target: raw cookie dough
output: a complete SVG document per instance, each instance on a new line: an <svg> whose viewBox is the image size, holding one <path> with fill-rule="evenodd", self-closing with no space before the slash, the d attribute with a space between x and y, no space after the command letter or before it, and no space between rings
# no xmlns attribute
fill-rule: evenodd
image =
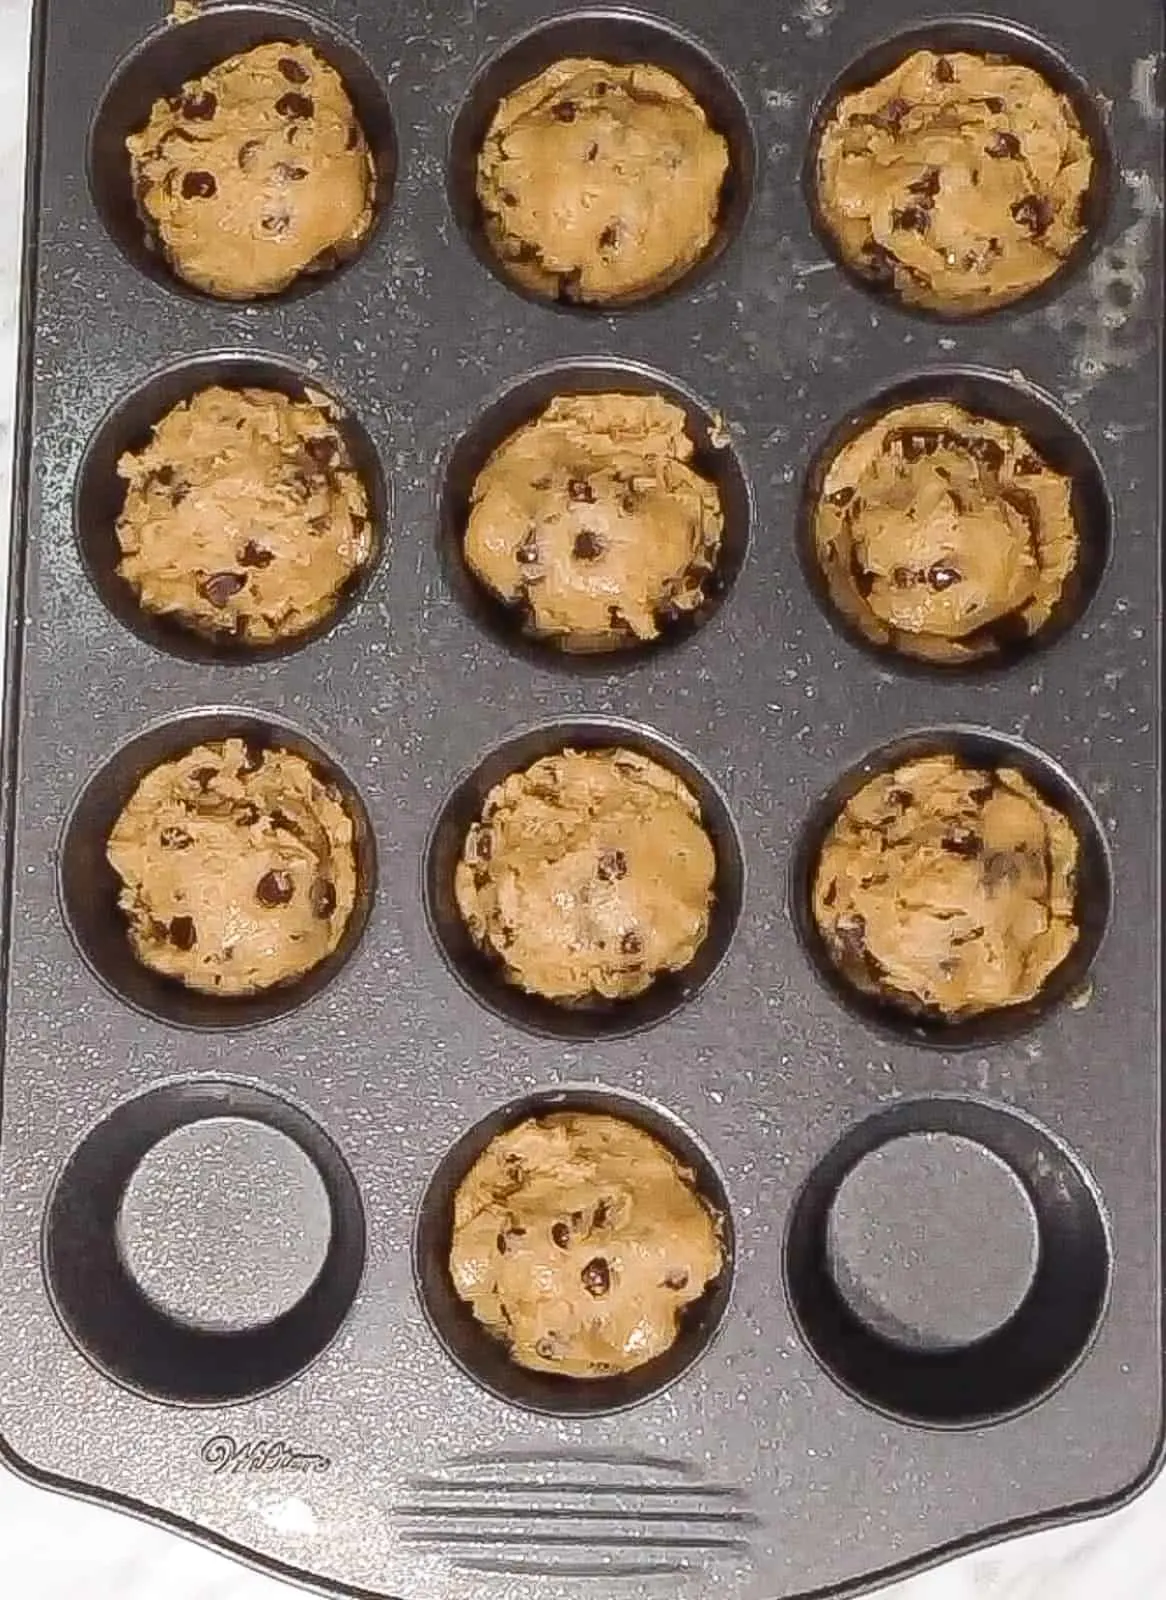
<svg viewBox="0 0 1166 1600"><path fill-rule="evenodd" d="M501 960L507 980L528 992L564 1004L629 998L644 992L661 973L679 971L690 963L708 933L717 861L695 797L673 772L637 752L621 749L576 752L569 749L542 759L493 788L467 837L455 877L456 902L475 943Z"/></svg>
<svg viewBox="0 0 1166 1600"><path fill-rule="evenodd" d="M604 649L658 637L662 623L699 608L719 551L723 520L718 491L691 466L694 451L682 409L662 397L606 393L556 397L538 419L519 429L494 451L475 483L464 545L468 566L501 600L524 606L530 632L575 650Z"/></svg>
<svg viewBox="0 0 1166 1600"><path fill-rule="evenodd" d="M1077 837L1071 823L1014 770L969 768L951 753L918 759L868 782L844 807L823 844L813 889L813 914L835 965L855 987L909 1013L954 1022L1033 999L1077 942L1076 897Z"/></svg>
<svg viewBox="0 0 1166 1600"><path fill-rule="evenodd" d="M560 1112L527 1121L494 1139L466 1176L455 1197L450 1268L455 1288L489 1332L505 1343L518 1366L592 1380L629 1371L669 1350L676 1338L682 1308L700 1299L724 1265L720 1218L695 1190L693 1175L658 1140L623 1120L599 1114Z"/></svg>
<svg viewBox="0 0 1166 1600"><path fill-rule="evenodd" d="M306 760L286 750L253 750L238 738L200 746L149 771L123 809L108 840L107 857L124 884L118 901L128 920L130 944L141 963L192 989L224 996L246 995L290 983L313 969L338 947L355 904L357 877L353 822L335 789L318 777Z"/></svg>
<svg viewBox="0 0 1166 1600"><path fill-rule="evenodd" d="M993 653L1003 645L1035 635L1054 612L1077 560L1079 539L1073 513L1071 480L1052 469L1018 427L973 415L952 402L934 401L899 407L884 414L839 451L827 470L814 519L815 553L835 605L872 642L935 663L957 663Z"/></svg>
<svg viewBox="0 0 1166 1600"><path fill-rule="evenodd" d="M212 387L175 407L154 427L152 441L139 452L124 454L117 469L128 487L116 530L122 556L118 569L147 611L167 616L196 632L262 646L296 637L329 616L346 586L372 557L373 539L366 492L339 431L320 404L257 388L234 390Z"/></svg>
<svg viewBox="0 0 1166 1600"><path fill-rule="evenodd" d="M822 217L851 267L880 287L893 289L908 303L951 314L972 314L1014 301L1049 280L1083 237L1082 206L1093 174L1094 156L1069 99L1033 69L998 56L918 51L874 85L844 96L826 124L817 153L817 180Z"/></svg>
<svg viewBox="0 0 1166 1600"><path fill-rule="evenodd" d="M339 74L309 46L290 43L268 43L230 58L183 86L176 95L155 102L146 126L126 139L139 209L173 270L194 287L221 298L242 300L281 292L302 274L327 270L356 253L371 228L374 214L375 169L366 139Z"/></svg>
<svg viewBox="0 0 1166 1600"><path fill-rule="evenodd" d="M594 59L568 59L556 63L505 97L497 108L478 158L477 189L488 239L511 277L539 295L582 303L617 304L645 297L674 283L705 254L716 233L729 154L725 139L710 127L704 111L688 89L671 74L649 65L622 66Z"/></svg>

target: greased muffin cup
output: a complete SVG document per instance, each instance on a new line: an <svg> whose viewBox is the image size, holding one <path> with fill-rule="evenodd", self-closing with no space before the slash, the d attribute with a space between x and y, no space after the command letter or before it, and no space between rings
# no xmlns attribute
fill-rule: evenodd
<svg viewBox="0 0 1166 1600"><path fill-rule="evenodd" d="M728 1600L833 1600L1020 1528L1107 1509L1149 1480L1162 1441L1159 822L1161 131L1155 70L1165 24L1151 0L1010 0L994 19L937 17L907 0L877 6L674 1L654 12L553 0L312 0L207 4L180 21L147 0L96 8L39 0L5 770L4 1048L0 1129L0 1433L6 1458L32 1479L139 1512L320 1590L401 1600L724 1594ZM1074 113L1093 158L1077 237L1039 286L969 315L915 302L842 261L811 177L833 109L919 55L934 62L997 58L1040 73ZM722 1267L678 1317L675 1342L629 1370L591 1378L521 1366L457 1291L456 1196L484 1152L528 1121L613 1117L663 1146L720 1232ZM215 387L326 405L368 502L370 554L300 630L262 643L197 633L143 607L119 570L120 462L174 408ZM567 1006L513 983L458 910L458 864L492 791L547 759L610 750L654 764L693 797L715 861L692 957L634 994L598 990ZM294 980L235 994L195 989L135 958L106 847L118 816L148 771L231 740L300 758L334 790L352 827L356 894L338 943ZM147 246L125 150L155 104L229 58L274 45L311 50L340 74L376 169L373 224L350 259L248 301L202 292ZM638 93L670 76L701 106L729 158L717 208L640 298L554 301L501 269L477 194L478 157L499 103L561 62L608 63ZM522 607L465 541L477 482L497 449L561 400L585 418L610 393L634 416L677 416L723 520L681 515L687 568L596 608L608 565L588 552L656 499L674 454L646 481L623 463L516 498L540 561L514 564L545 578L568 542L537 544L541 518L556 514L587 567L587 650L562 648L563 586ZM1028 822L1015 839L982 794L961 829L887 826L886 850L849 849L830 869L850 921L815 918L815 870L832 827L869 785L924 766L1002 774ZM911 109L872 128L926 221L905 230L917 269L953 234L945 180L1017 182L1007 103L928 134L994 146L910 172ZM582 1325L627 1251L653 1271L653 1230L615 1232L580 1189L537 1294L574 1273L560 1332ZM281 853L248 881L290 938L312 864L233 792L215 820L216 907L239 879L234 814ZM557 886L592 930L648 914L630 856ZM856 490L827 533L883 638L817 561L813 516L825 488ZM925 407L866 471L833 481L830 466L888 412ZM936 936L895 990L923 989L905 1009L874 979L902 954L901 927ZM249 573L267 618L280 598L217 547L190 587ZM649 852L653 881L688 894L666 829ZM306 459L270 491L319 516ZM504 943L513 880L487 876L490 926ZM649 1338L679 1291L651 1283ZM192 912L168 907L164 937L186 943ZM897 506L914 514L909 550L885 526ZM1022 435L1050 471L1038 506ZM496 1233L457 1266L500 1260ZM1007 187L1034 236L1044 215ZM998 538L992 569L968 522Z"/></svg>

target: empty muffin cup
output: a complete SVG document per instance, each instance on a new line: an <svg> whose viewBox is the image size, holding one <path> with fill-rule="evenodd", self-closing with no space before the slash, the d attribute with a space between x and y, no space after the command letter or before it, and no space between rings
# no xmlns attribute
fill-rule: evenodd
<svg viewBox="0 0 1166 1600"><path fill-rule="evenodd" d="M167 1085L122 1104L87 1134L64 1167L51 1196L44 1231L45 1272L58 1316L84 1354L117 1382L170 1404L219 1405L243 1400L290 1382L327 1348L353 1305L365 1261L365 1222L356 1182L336 1145L300 1109L267 1092L231 1081L199 1080Z"/></svg>

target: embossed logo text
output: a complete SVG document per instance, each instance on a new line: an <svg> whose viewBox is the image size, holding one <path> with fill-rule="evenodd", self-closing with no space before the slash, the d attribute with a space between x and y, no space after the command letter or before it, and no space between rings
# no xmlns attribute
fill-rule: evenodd
<svg viewBox="0 0 1166 1600"><path fill-rule="evenodd" d="M253 1440L239 1441L229 1435L221 1434L208 1439L201 1448L200 1458L216 1475L247 1473L323 1473L332 1465L330 1458L320 1454L295 1450L284 1441Z"/></svg>

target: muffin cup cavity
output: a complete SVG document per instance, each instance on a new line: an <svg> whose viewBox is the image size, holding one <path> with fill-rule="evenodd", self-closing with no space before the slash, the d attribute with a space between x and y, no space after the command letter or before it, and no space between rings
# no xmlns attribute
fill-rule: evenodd
<svg viewBox="0 0 1166 1600"><path fill-rule="evenodd" d="M845 68L821 97L812 118L802 175L803 195L819 242L851 283L874 297L894 304L907 313L940 321L962 322L1032 310L1058 297L1095 252L1104 230L1115 185L1115 165L1104 114L1091 89L1054 47L1024 26L972 16L937 18L879 41ZM1012 300L982 308L940 308L903 302L892 284L873 283L845 255L824 214L819 185L819 152L824 129L844 97L879 82L914 52L923 50L939 54L963 52L1000 58L1032 68L1069 101L1093 155L1093 170L1080 210L1081 235L1061 265L1045 281Z"/></svg>
<svg viewBox="0 0 1166 1600"><path fill-rule="evenodd" d="M73 508L74 529L83 565L97 593L115 618L148 645L185 661L248 664L275 659L303 648L322 638L359 603L377 569L390 538L389 494L376 448L361 422L326 384L282 358L236 351L226 351L175 364L153 373L109 408L88 442L77 478ZM212 639L167 616L148 612L118 570L121 555L116 526L126 500L126 484L116 471L122 454L141 451L149 442L153 426L176 407L212 385L234 390L253 387L270 390L297 402L320 395L368 496L373 544L372 556L344 587L330 613L300 634L268 644L247 643L227 634Z"/></svg>
<svg viewBox="0 0 1166 1600"><path fill-rule="evenodd" d="M984 369L968 367L919 373L890 386L859 406L834 428L815 456L803 487L798 522L798 549L807 584L828 620L856 645L873 655L882 667L908 673L948 678L1010 669L1071 633L1081 622L1105 576L1111 552L1112 508L1102 469L1088 441L1069 418L1044 391ZM1077 558L1049 617L1035 632L1000 625L982 650L959 660L941 661L910 653L906 647L872 638L855 617L845 614L832 593L815 545L815 518L829 470L842 449L886 414L901 407L928 402L949 402L974 416L1019 428L1053 470L1070 480L1072 513L1078 537Z"/></svg>
<svg viewBox="0 0 1166 1600"><path fill-rule="evenodd" d="M436 944L455 977L479 1002L504 1021L540 1035L578 1041L628 1035L659 1023L695 999L714 976L731 944L743 900L744 871L738 834L725 802L708 776L676 747L639 726L608 719L582 718L533 729L508 739L459 780L437 815L426 847L424 888L427 916ZM478 820L489 791L513 773L522 772L542 758L567 749L585 751L622 748L637 752L671 770L690 790L700 804L701 822L712 842L717 861L708 933L690 963L679 972L661 974L644 993L632 998L563 1005L527 992L508 981L497 959L477 946L459 911L454 892L455 871L472 824Z"/></svg>
<svg viewBox="0 0 1166 1600"><path fill-rule="evenodd" d="M109 1377L130 1389L172 1405L207 1406L240 1402L289 1383L324 1352L346 1318L358 1291L365 1262L365 1218L356 1182L336 1145L301 1110L268 1093L236 1082L198 1080L166 1085L120 1106L88 1133L63 1167L50 1200L43 1235L44 1269L56 1312L78 1349ZM265 1236L239 1208L264 1191L272 1202L300 1204L313 1250L282 1234L287 1215L271 1215ZM215 1282L196 1281L199 1262L188 1246L190 1233L210 1244L219 1225L232 1254L212 1262ZM218 1143L218 1163L200 1176L198 1163L183 1165L208 1138ZM125 1240L141 1226L152 1260L136 1260ZM266 1279L273 1296L265 1309L255 1296L254 1274ZM158 1185L167 1146L171 1209ZM247 1163L258 1156L270 1170L256 1173ZM132 1215L144 1200L150 1215ZM283 1261L272 1241L283 1238ZM253 1255L239 1243L247 1235Z"/></svg>
<svg viewBox="0 0 1166 1600"><path fill-rule="evenodd" d="M493 275L516 293L541 304L601 315L652 305L671 295L689 291L706 275L741 230L751 202L756 168L756 150L748 113L730 78L702 44L668 23L632 10L598 8L576 11L537 25L505 46L477 72L454 124L449 148L448 191L452 212L476 256ZM710 126L728 141L730 161L722 189L715 236L700 260L668 285L633 299L605 305L550 299L515 281L489 241L476 185L477 159L499 102L559 60L571 58L602 60L621 66L652 65L670 73L690 91L706 114Z"/></svg>
<svg viewBox="0 0 1166 1600"><path fill-rule="evenodd" d="M265 714L240 710L207 710L158 723L125 744L84 784L65 825L58 854L59 895L65 920L79 952L102 983L126 1004L169 1025L199 1029L238 1029L275 1021L315 997L341 972L359 944L372 907L376 880L376 855L371 823L360 795L330 755L290 725ZM129 939L127 919L117 904L122 882L107 859L106 846L116 819L146 773L200 744L239 738L255 749L285 749L304 758L337 788L354 826L357 873L356 902L337 949L295 982L238 997L198 992L147 967L136 958Z"/></svg>
<svg viewBox="0 0 1166 1600"><path fill-rule="evenodd" d="M918 731L877 750L853 766L821 799L804 826L790 865L790 908L803 950L826 987L846 1008L878 1032L941 1050L986 1047L1025 1032L1083 990L1105 935L1111 907L1111 881L1108 853L1101 827L1086 797L1051 759L1027 745L980 728L951 727ZM1076 942L1033 999L961 1020L912 1015L891 1001L861 991L837 968L813 914L814 884L823 843L844 807L870 780L914 760L949 753L965 765L987 769L1010 768L1020 773L1047 802L1069 819L1079 846L1074 914L1078 931Z"/></svg>
<svg viewBox="0 0 1166 1600"><path fill-rule="evenodd" d="M289 42L310 46L339 73L364 131L375 168L372 226L353 251L324 270L305 271L282 292L246 303L281 303L323 286L367 248L391 205L397 166L397 143L391 110L376 76L355 47L322 19L290 7L230 3L203 10L179 27L168 21L144 39L118 64L90 127L88 158L89 185L93 201L111 238L127 258L148 277L187 297L212 298L180 279L169 266L151 225L144 219L134 193L127 137L145 125L154 102L229 58L268 43Z"/></svg>
<svg viewBox="0 0 1166 1600"><path fill-rule="evenodd" d="M418 1213L413 1243L415 1281L424 1312L446 1352L470 1379L505 1402L528 1410L562 1416L598 1416L641 1405L673 1385L705 1354L716 1335L730 1302L735 1258L735 1236L728 1196L713 1160L687 1128L653 1104L597 1086L563 1086L535 1093L496 1109L466 1132L447 1152L431 1178ZM492 1140L526 1120L557 1112L593 1113L622 1119L659 1140L694 1177L694 1187L721 1220L722 1269L701 1298L683 1309L676 1341L664 1354L628 1372L605 1378L578 1378L526 1369L512 1361L504 1345L487 1331L455 1289L449 1266L455 1196L464 1178Z"/></svg>
<svg viewBox="0 0 1166 1600"><path fill-rule="evenodd" d="M715 617L739 576L748 554L752 515L750 488L739 456L716 412L678 383L649 368L613 360L574 361L537 370L505 390L462 435L450 454L444 475L439 510L440 553L449 586L472 619L492 637L533 663L584 676L629 666L690 638ZM531 635L522 606L499 599L470 569L463 550L475 483L493 452L515 433L538 418L555 397L600 394L658 395L684 411L688 435L695 445L692 468L716 487L725 521L716 565L704 580L704 600L696 609L660 619L660 634L655 640L639 640L631 635L607 648L583 651L563 641Z"/></svg>
<svg viewBox="0 0 1166 1600"><path fill-rule="evenodd" d="M841 1385L869 1406L916 1425L955 1429L999 1422L1035 1405L1066 1380L1089 1349L1103 1318L1109 1295L1111 1249L1107 1226L1094 1186L1074 1156L1043 1128L1013 1112L969 1100L938 1098L906 1103L871 1117L841 1139L810 1174L794 1206L785 1244L785 1288L800 1329L820 1363ZM867 1220L880 1245L847 1261L845 1212L850 1189L864 1191L865 1204L883 1207ZM878 1167L885 1162L898 1174L893 1189L881 1191ZM857 1291L864 1287L872 1296L865 1306ZM988 1302L975 1300L978 1283Z"/></svg>

